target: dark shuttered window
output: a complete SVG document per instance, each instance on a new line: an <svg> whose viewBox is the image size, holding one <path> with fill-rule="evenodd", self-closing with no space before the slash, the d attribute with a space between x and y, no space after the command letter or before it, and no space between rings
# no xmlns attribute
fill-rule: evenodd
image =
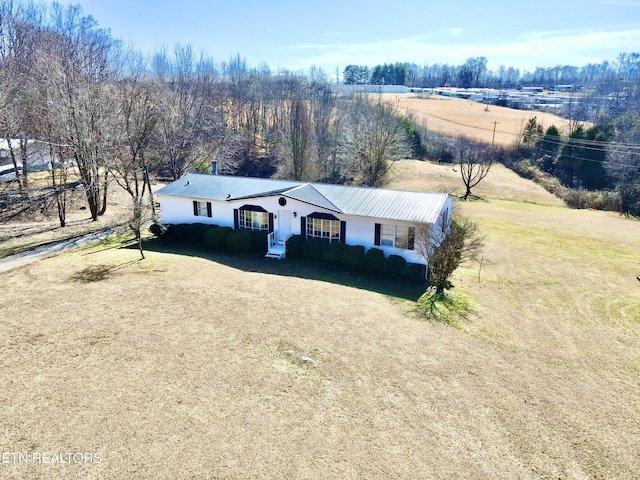
<svg viewBox="0 0 640 480"><path fill-rule="evenodd" d="M193 200L193 210L194 216L199 216L212 218L212 206L211 202L203 202Z"/></svg>

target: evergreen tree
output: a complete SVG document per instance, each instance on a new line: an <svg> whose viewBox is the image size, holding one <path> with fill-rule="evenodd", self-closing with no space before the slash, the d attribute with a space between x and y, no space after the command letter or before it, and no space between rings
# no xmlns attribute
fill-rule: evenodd
<svg viewBox="0 0 640 480"><path fill-rule="evenodd" d="M554 163L561 145L561 139L559 131L555 125L551 125L546 131L543 138L537 143L538 159L538 164L543 171L550 173L554 173Z"/></svg>

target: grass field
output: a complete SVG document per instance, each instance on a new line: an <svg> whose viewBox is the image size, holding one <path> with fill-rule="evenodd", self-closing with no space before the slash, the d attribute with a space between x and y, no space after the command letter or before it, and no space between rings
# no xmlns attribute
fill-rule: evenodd
<svg viewBox="0 0 640 480"><path fill-rule="evenodd" d="M498 144L507 145L513 145L529 119L535 116L545 129L553 124L565 135L569 134L567 120L550 113L526 110L517 110L509 108L483 104L475 101L439 96L430 96L420 97L409 94L385 94L384 98L397 103L400 109L413 116L415 122L432 131L449 136L465 135L470 138L489 143L493 141ZM495 137L494 134L494 122L498 122L495 126Z"/></svg>
<svg viewBox="0 0 640 480"><path fill-rule="evenodd" d="M135 250L109 244L66 254L0 275L4 293L0 311L0 444L5 452L101 452L100 464L0 464L1 478L305 478L634 479L640 477L640 281L640 222L604 212L570 210L544 190L502 168L495 168L476 192L482 199L456 205L481 225L487 244L483 265L469 265L456 272L454 294L468 297L473 311L454 328L416 316L413 300L420 292L283 263L202 254L183 246L173 252L160 245L141 263ZM395 164L391 187L459 192L459 177L447 166L410 161Z"/></svg>

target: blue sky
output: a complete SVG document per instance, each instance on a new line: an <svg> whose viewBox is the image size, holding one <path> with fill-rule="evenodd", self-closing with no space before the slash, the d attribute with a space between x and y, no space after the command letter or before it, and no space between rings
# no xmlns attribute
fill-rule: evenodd
<svg viewBox="0 0 640 480"><path fill-rule="evenodd" d="M620 52L640 52L640 0L538 0L526 2L513 1L431 1L398 3L365 0L260 0L79 0L62 4L78 3L104 27L109 28L115 37L130 42L143 52L151 52L161 46L172 48L176 43L190 44L197 50L204 50L218 62L238 53L253 67L264 61L273 69L306 70L312 65L320 66L332 75L349 64L367 65L403 61L420 65L439 63L460 64L470 57L485 56L491 69L504 65L532 71L536 66L577 65L615 59Z"/></svg>

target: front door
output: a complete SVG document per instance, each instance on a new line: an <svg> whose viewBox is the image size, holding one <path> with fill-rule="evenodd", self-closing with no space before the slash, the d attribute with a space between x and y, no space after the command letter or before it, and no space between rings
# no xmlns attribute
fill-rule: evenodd
<svg viewBox="0 0 640 480"><path fill-rule="evenodd" d="M291 235L292 231L292 218L293 220L292 212L288 210L278 210L278 238L279 240Z"/></svg>

